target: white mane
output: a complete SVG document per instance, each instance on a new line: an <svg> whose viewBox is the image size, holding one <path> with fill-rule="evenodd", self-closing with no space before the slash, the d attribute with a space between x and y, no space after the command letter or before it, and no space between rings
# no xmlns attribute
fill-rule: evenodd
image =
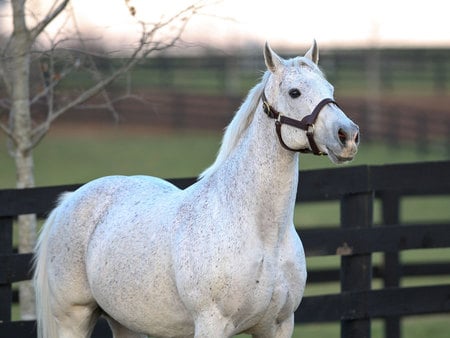
<svg viewBox="0 0 450 338"><path fill-rule="evenodd" d="M221 146L215 161L213 164L199 175L200 179L209 176L217 170L221 164L225 161L236 146L243 133L248 127L252 120L263 90L271 73L267 70L263 76L262 81L251 90L228 126L223 137ZM307 57L298 57L282 61L288 66L294 67L303 66L324 76L323 74L317 65Z"/></svg>
<svg viewBox="0 0 450 338"><path fill-rule="evenodd" d="M261 82L251 89L249 93L232 120L228 126L227 126L223 137L221 146L215 161L212 165L200 174L199 178L203 178L209 176L217 170L221 164L225 161L236 146L241 136L251 123L260 98L263 90L267 82L270 73L267 71L264 75Z"/></svg>

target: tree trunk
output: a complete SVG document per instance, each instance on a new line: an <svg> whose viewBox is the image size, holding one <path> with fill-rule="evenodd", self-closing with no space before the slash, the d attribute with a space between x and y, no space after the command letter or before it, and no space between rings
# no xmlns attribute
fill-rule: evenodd
<svg viewBox="0 0 450 338"><path fill-rule="evenodd" d="M30 63L30 56L31 44L30 33L26 26L24 1L12 1L14 30L6 57L6 72L10 78L9 85L11 101L10 124L11 135L9 141L16 168L16 184L18 188L26 188L35 186L34 178L31 133L32 128L29 97ZM29 253L33 251L36 240L36 215L23 215L18 218L19 236L19 253ZM35 302L33 285L31 281L20 282L19 288L21 317L26 320L35 318Z"/></svg>
<svg viewBox="0 0 450 338"><path fill-rule="evenodd" d="M48 14L32 28L27 27L26 18L34 14L25 7L26 0L15 0L8 2L12 5L13 19L13 30L9 40L0 47L0 75L3 79L11 104L9 126L0 121L0 129L6 132L8 136L8 145L10 153L14 160L17 174L16 181L17 188L24 188L35 187L32 150L48 130L53 121L71 108L83 103L98 93L102 91L119 76L126 73L137 63L140 58L144 58L152 52L166 49L174 45L179 39L189 19L202 5L195 5L189 6L174 15L156 24L147 25L141 22L142 26L142 33L140 41L127 62L116 71L103 78L67 104L63 105L54 111L50 110L45 121L38 125L33 127L30 109L30 70L31 53L34 42L46 28L68 5L69 0L55 1ZM19 238L19 253L25 253L33 252L37 236L36 215L22 215L18 218ZM22 319L28 320L35 318L35 302L34 291L31 281L21 283L19 287L20 297L20 307ZM156 33L161 29L169 27L176 22L180 23L173 38L169 38L166 43L154 40ZM129 6L130 13L135 16L135 7ZM111 104L107 96L107 104ZM76 69L77 65L69 67Z"/></svg>

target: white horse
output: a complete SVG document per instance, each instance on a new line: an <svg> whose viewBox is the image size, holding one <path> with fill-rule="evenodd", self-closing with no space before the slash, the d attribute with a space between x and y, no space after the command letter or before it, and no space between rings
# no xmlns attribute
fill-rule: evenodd
<svg viewBox="0 0 450 338"><path fill-rule="evenodd" d="M350 161L356 155L359 140L357 127L332 100L333 88L326 80L318 67L318 50L315 42L305 56L287 60L281 58L266 44L264 55L268 70L259 84L253 88L226 130L217 159L196 184L182 190L161 179L144 176L114 176L97 179L64 196L50 215L40 235L36 250L34 281L37 295L38 331L41 338L70 338L90 336L96 321L100 315L106 316L115 337L227 337L244 332L257 337L291 337L294 326L294 312L300 304L306 282L305 252L293 226L293 216L298 174L298 150L326 154L335 163Z"/></svg>

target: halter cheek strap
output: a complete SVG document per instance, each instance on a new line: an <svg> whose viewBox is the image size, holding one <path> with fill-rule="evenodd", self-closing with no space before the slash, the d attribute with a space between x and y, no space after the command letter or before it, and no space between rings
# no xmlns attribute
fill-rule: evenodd
<svg viewBox="0 0 450 338"><path fill-rule="evenodd" d="M307 153L312 153L315 155L326 155L326 153L320 151L314 139L314 126L319 114L325 105L332 103L339 107L336 101L330 98L325 98L319 102L310 115L305 116L302 120L297 120L283 115L272 107L268 102L264 92L264 90L261 97L262 99L263 109L267 116L276 120L275 123L276 132L278 136L280 143L285 149L296 152ZM306 135L310 146L310 148L306 148L294 149L288 146L283 140L281 132L281 126L284 124L306 131Z"/></svg>

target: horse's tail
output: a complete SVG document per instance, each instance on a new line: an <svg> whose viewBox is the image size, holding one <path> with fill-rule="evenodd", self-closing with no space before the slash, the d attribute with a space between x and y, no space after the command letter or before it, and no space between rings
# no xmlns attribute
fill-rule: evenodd
<svg viewBox="0 0 450 338"><path fill-rule="evenodd" d="M56 320L52 313L51 308L50 289L48 277L48 248L49 236L59 205L71 193L65 193L60 197L58 205L50 214L43 226L36 245L34 257L34 273L33 280L36 296L37 335L38 338L57 338L58 336Z"/></svg>

